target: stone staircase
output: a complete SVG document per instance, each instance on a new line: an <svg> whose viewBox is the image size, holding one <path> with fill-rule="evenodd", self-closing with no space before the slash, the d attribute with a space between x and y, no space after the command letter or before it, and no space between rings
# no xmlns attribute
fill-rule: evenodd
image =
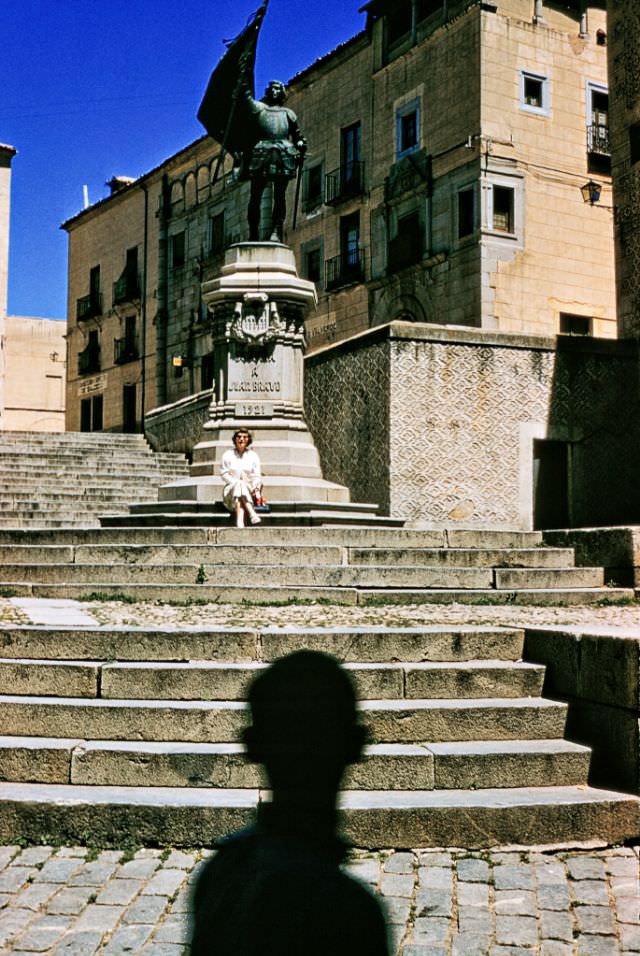
<svg viewBox="0 0 640 956"><path fill-rule="evenodd" d="M157 502L158 486L188 475L188 465L183 455L153 453L142 435L94 433L41 433L0 431L0 528L83 528L100 526L98 516L106 510L126 511L128 503L134 498L143 502Z"/></svg>
<svg viewBox="0 0 640 956"><path fill-rule="evenodd" d="M79 598L96 595L144 600L243 602L324 601L343 604L402 603L461 603L581 604L634 598L634 590L606 587L603 568L575 567L573 549L543 547L541 533L461 531L425 531L393 528L339 527L174 528L78 529L23 531L0 530L0 588L15 595L54 598Z"/></svg>
<svg viewBox="0 0 640 956"><path fill-rule="evenodd" d="M359 847L484 846L513 843L536 844L597 839L612 843L639 834L638 798L588 786L589 749L563 739L567 705L541 697L545 668L523 661L524 632L516 628L466 627L241 628L182 629L6 626L0 630L0 706L3 717L0 748L0 841L43 841L201 845L247 823L265 785L257 768L246 762L237 739L245 720L246 685L266 663L301 647L327 651L345 664L356 682L362 718L371 734L365 761L349 770L341 800L345 833Z"/></svg>

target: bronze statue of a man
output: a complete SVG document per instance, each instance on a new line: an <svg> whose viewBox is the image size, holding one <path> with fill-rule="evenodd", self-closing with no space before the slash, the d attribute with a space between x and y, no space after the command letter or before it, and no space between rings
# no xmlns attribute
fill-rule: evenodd
<svg viewBox="0 0 640 956"><path fill-rule="evenodd" d="M252 126L250 141L253 145L244 157L245 167L241 174L251 180L251 192L248 210L249 234L250 241L257 241L260 237L261 201L265 186L273 182L273 202L270 241L282 241L284 220L286 215L286 191L289 181L295 177L304 159L306 143L300 131L295 113L284 105L286 94L284 84L273 79L269 84L261 101L254 99L248 86L244 88L243 95L247 112L247 120Z"/></svg>

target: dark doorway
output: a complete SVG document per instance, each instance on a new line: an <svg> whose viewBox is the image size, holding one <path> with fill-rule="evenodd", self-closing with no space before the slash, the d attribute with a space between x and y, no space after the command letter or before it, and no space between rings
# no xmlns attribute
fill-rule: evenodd
<svg viewBox="0 0 640 956"><path fill-rule="evenodd" d="M103 395L98 395L91 398L86 398L81 401L81 431L85 432L96 431L101 431L103 427Z"/></svg>
<svg viewBox="0 0 640 956"><path fill-rule="evenodd" d="M568 465L568 442L553 440L534 440L533 457L533 524L535 529L565 528L569 526Z"/></svg>
<svg viewBox="0 0 640 956"><path fill-rule="evenodd" d="M136 393L136 384L123 385L123 432L128 433L136 432L137 428Z"/></svg>

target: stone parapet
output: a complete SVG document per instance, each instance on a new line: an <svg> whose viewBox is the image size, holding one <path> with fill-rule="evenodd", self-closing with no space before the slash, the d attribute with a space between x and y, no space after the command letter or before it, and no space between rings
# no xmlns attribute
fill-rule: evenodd
<svg viewBox="0 0 640 956"><path fill-rule="evenodd" d="M628 792L640 793L640 701L638 693L640 677L640 636L603 629L586 630L576 627L567 627L560 630L553 628L537 628L526 631L524 656L527 660L547 665L544 693L567 701L569 705L566 734L571 739L592 747L590 782L619 788Z"/></svg>

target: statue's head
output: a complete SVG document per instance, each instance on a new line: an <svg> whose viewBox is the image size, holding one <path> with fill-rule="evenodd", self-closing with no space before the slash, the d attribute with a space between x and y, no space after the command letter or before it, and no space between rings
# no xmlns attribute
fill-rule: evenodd
<svg viewBox="0 0 640 956"><path fill-rule="evenodd" d="M284 84L281 81L273 80L269 82L264 94L263 101L269 105L279 105L285 102L286 96L286 89Z"/></svg>

